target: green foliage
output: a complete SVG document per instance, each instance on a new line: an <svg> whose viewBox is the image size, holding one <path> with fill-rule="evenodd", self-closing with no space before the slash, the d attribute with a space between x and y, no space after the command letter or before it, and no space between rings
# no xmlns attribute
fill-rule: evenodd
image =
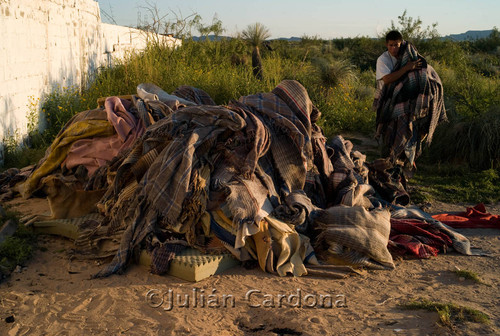
<svg viewBox="0 0 500 336"><path fill-rule="evenodd" d="M471 50L471 51L475 53L480 52L496 54L498 55L498 47L500 44L500 32L498 28L494 27L491 34L488 37L465 42Z"/></svg>
<svg viewBox="0 0 500 336"><path fill-rule="evenodd" d="M445 125L441 126L435 136L428 155L434 162L445 161L452 162L458 164L464 164L474 168L485 169L491 167L496 168L500 167L500 122L498 107L494 110L489 111L474 118L470 117L456 116L451 118L451 122Z"/></svg>
<svg viewBox="0 0 500 336"><path fill-rule="evenodd" d="M319 109L322 113L322 118L318 121L328 138L338 134L342 131L349 131L360 132L366 134L371 134L375 120L375 116L371 108L373 95L361 97L359 95L360 86L356 83L349 83L345 85L341 83L334 87L320 87L309 94Z"/></svg>
<svg viewBox="0 0 500 336"><path fill-rule="evenodd" d="M10 142L10 145L8 140L6 140L5 153L5 158L4 167L12 167L21 168L29 166L35 164L43 157L45 152L45 148L39 147L35 147L31 148L26 146L20 146L19 144Z"/></svg>
<svg viewBox="0 0 500 336"><path fill-rule="evenodd" d="M451 303L443 303L427 300L429 299L419 299L417 300L413 300L402 304L403 308L412 310L417 309L422 309L430 311L436 311L440 318L440 322L447 327L452 327L457 322L462 322L466 321L485 324L490 323L490 317L486 314L478 310L468 307L461 306Z"/></svg>
<svg viewBox="0 0 500 336"><path fill-rule="evenodd" d="M319 68L322 84L330 86L335 86L341 84L347 84L352 82L356 80L356 75L354 66L347 60L343 59L330 59L330 60L320 57L322 58L313 58L312 63Z"/></svg>
<svg viewBox="0 0 500 336"><path fill-rule="evenodd" d="M413 201L417 203L431 201L434 199L445 202L454 203L460 202L475 203L483 202L486 203L495 203L500 201L500 171L497 169L489 169L481 171L471 171L465 164L436 164L418 164L418 168L414 177L409 181L412 188L411 196Z"/></svg>
<svg viewBox="0 0 500 336"><path fill-rule="evenodd" d="M456 269L457 270L453 270L453 271L457 276L462 277L466 279L468 279L478 283L482 283L483 282L480 277L476 272L468 270L464 270Z"/></svg>
<svg viewBox="0 0 500 336"><path fill-rule="evenodd" d="M271 35L267 27L261 23L257 22L258 23L248 25L246 29L242 31L242 37L248 41L253 47L257 47L261 45L264 41L270 37Z"/></svg>
<svg viewBox="0 0 500 336"><path fill-rule="evenodd" d="M39 131L35 131L31 134L34 134L37 140L32 142L31 147L27 143L23 143L19 134L13 135L11 134L4 137L3 141L5 161L4 164L5 167L11 167L22 168L37 163L44 155L46 147L45 143L41 139Z"/></svg>
<svg viewBox="0 0 500 336"><path fill-rule="evenodd" d="M343 38L334 40L333 42L337 49L342 52L342 56L350 60L352 64L362 71L375 70L376 62L377 58L386 50L385 45L385 40L374 39L366 37L358 37L354 38Z"/></svg>
<svg viewBox="0 0 500 336"><path fill-rule="evenodd" d="M33 232L24 227L25 226L19 223L18 218L19 214L12 212L7 209L7 217L3 220L14 220L18 226L16 231L13 236L7 237L0 245L0 269L1 273L9 273L18 265L23 265L31 256L36 245L36 237ZM0 226L4 223L0 220Z"/></svg>
<svg viewBox="0 0 500 336"><path fill-rule="evenodd" d="M80 94L80 90L77 86L65 87L55 86L51 92L45 97L42 107L41 115L47 124L47 126L44 134L44 138L49 139L53 139L58 134L60 130L72 116L78 112L85 110L89 108L85 98Z"/></svg>
<svg viewBox="0 0 500 336"><path fill-rule="evenodd" d="M259 23L248 25L246 29L242 33L242 37L248 41L254 48L252 52L252 68L253 74L257 79L262 80L264 75L264 73L260 51L260 46L266 39L270 37L269 31L263 24Z"/></svg>
<svg viewBox="0 0 500 336"><path fill-rule="evenodd" d="M384 32L384 37L388 31L397 30L403 35L403 39L411 41L417 43L425 39L429 39L438 38L439 34L436 28L438 24L434 23L424 29L422 25L423 23L419 16L416 20L413 17L407 16L407 11L405 10L402 15L398 16L398 25L394 25L394 21L391 21L391 27Z"/></svg>

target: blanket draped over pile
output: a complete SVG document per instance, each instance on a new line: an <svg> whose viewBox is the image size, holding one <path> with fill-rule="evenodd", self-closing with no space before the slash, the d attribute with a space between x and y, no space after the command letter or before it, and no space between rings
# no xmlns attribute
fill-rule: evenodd
<svg viewBox="0 0 500 336"><path fill-rule="evenodd" d="M223 248L230 251L241 260L256 259L262 269L284 275L288 273L303 275L307 273L304 262L317 262L310 240L306 235L318 229L315 219L318 210L341 204L361 206L371 204L365 196L371 194L372 189L367 183L367 171L363 164L364 156L358 153L355 160L350 159L352 144L339 136L330 148L317 122L321 112L312 104L305 88L296 81L284 80L271 92L245 96L224 106L213 105L208 101L192 101L193 97L205 95L198 89L183 87L174 93L194 103L172 108L172 113L152 124L128 151L124 152L101 173L108 173L114 170L114 181L98 205L104 217L101 223L84 232L76 244L81 248L94 247L93 241L101 241L103 233L115 238L118 232L121 238L112 262L96 275L105 276L122 271L137 249L146 249L154 256L167 245L189 245L208 252ZM386 252L371 252L372 244L358 250L360 258L368 252L371 262L359 263L355 265L394 267L387 249L388 233L388 220L379 224L383 233L380 248Z"/></svg>
<svg viewBox="0 0 500 336"><path fill-rule="evenodd" d="M39 183L42 178L62 166L71 169L79 165L85 166L89 175L93 174L97 168L106 164L109 159L114 157L122 150L131 146L134 141L144 133L145 125L124 107L129 107L130 102L114 97L109 97L105 104L105 110L97 109L83 112L76 115L64 126L46 152L45 156L27 179L24 185L23 196L27 198L40 187Z"/></svg>
<svg viewBox="0 0 500 336"><path fill-rule="evenodd" d="M421 153L422 145L425 139L426 144L430 145L437 124L447 120L444 104L443 87L439 76L432 66L428 64L411 43L405 41L401 46L402 56L398 61L393 71L397 71L411 61L421 60L423 64L421 69L411 71L394 82L377 89L374 102L374 108L377 113L376 121L377 127L377 136L381 138L384 146L384 156L390 157L393 162L398 159L403 159L413 165L415 160Z"/></svg>
<svg viewBox="0 0 500 336"><path fill-rule="evenodd" d="M88 145L83 136L92 122L97 119L96 136L102 139L114 134L119 137L119 153L104 164L98 162L86 185L86 190L107 189L97 206L102 217L90 220L81 225L79 238L75 240L76 250L83 257L114 257L96 276L101 277L122 272L139 250L146 250L151 256L153 273L164 273L174 255L189 245L206 253L229 251L241 261L255 260L262 270L283 276L289 274L300 276L309 273L305 264L314 265L320 261L381 269L393 269L394 264L388 247L391 225L389 209L374 208L375 189L368 183L369 174L364 155L352 150L352 143L338 136L327 142L317 122L321 114L311 101L305 88L298 81L284 80L270 92L246 96L220 107L202 90L187 86L180 87L170 95L151 83L138 85L138 95L127 102L116 97L106 98L105 109L81 112L67 124L27 182L29 193L35 189L40 178L64 162L78 162L78 156L72 157L70 148L73 143L75 153ZM468 253L465 237L455 235L436 220L423 218L449 235L453 246ZM89 161L84 158L79 164L85 165Z"/></svg>

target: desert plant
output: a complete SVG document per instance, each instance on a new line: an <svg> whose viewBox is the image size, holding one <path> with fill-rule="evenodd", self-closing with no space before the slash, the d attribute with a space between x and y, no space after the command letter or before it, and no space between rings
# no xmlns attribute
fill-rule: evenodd
<svg viewBox="0 0 500 336"><path fill-rule="evenodd" d="M414 300L402 304L402 307L406 309L422 309L430 311L436 311L440 318L440 322L447 327L453 327L454 323L459 322L467 321L486 324L490 322L490 317L486 314L478 310L468 307L461 306L451 303L444 303L432 301L425 299L420 299Z"/></svg>
<svg viewBox="0 0 500 336"><path fill-rule="evenodd" d="M480 277L475 271L456 269L452 271L456 274L456 275L465 279L468 279L478 283L482 283L483 282Z"/></svg>
<svg viewBox="0 0 500 336"><path fill-rule="evenodd" d="M357 79L355 69L353 65L347 60L343 59L328 59L321 57L312 59L312 63L317 66L320 72L323 85L334 86L341 84L341 83L346 85L353 82Z"/></svg>
<svg viewBox="0 0 500 336"><path fill-rule="evenodd" d="M263 24L256 22L258 23L248 25L246 29L242 32L242 36L253 46L252 59L252 67L254 76L259 79L263 79L263 73L262 60L259 47L266 39L270 37L270 33L268 29Z"/></svg>
<svg viewBox="0 0 500 336"><path fill-rule="evenodd" d="M33 231L27 228L19 222L20 213L14 212L7 208L5 217L0 219L0 226L9 220L15 222L17 226L16 232L11 236L7 237L4 241L0 243L0 282L2 279L2 274L9 275L17 265L23 265L31 256L36 245L36 236Z"/></svg>
<svg viewBox="0 0 500 336"><path fill-rule="evenodd" d="M404 39L417 43L425 39L429 39L438 38L439 34L436 28L439 23L434 23L429 26L428 25L425 29L422 25L423 23L419 16L416 20L412 17L407 15L407 10L403 11L402 15L398 16L398 22L397 26L391 19L391 25L386 31L383 35L392 30L398 30L402 35Z"/></svg>

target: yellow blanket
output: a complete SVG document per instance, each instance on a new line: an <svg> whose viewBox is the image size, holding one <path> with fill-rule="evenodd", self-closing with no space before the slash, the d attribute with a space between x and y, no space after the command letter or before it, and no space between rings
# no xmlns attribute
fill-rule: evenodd
<svg viewBox="0 0 500 336"><path fill-rule="evenodd" d="M111 136L115 133L114 127L106 120L93 119L95 120L82 120L73 123L60 133L47 150L45 157L28 178L24 184L23 197L26 198L30 197L35 190L39 187L39 183L41 179L59 167L66 157L73 143L78 140L87 138Z"/></svg>

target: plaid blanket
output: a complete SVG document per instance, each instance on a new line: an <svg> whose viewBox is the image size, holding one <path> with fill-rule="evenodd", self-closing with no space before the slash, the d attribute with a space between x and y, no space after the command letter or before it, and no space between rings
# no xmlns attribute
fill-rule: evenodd
<svg viewBox="0 0 500 336"><path fill-rule="evenodd" d="M334 147L327 146L321 130L315 123L320 114L310 100L304 87L295 81L283 81L271 92L242 97L226 106L204 105L180 106L166 117L149 126L144 134L125 155L113 162L107 173L114 178L100 204L107 219L96 232L103 232L107 223L109 236L120 233L121 238L112 262L95 276L105 276L123 271L136 249L145 248L154 254L155 272L164 272L176 249L164 246L169 238L198 248L203 240L214 241L205 230L210 230L220 243L241 260L257 259L262 268L283 275L290 273L297 275L305 274L304 259L307 254L306 239L297 234L297 229L318 234L315 245L326 254L326 259L336 262L340 259L350 264L390 270L394 265L387 247L390 227L388 210L367 211L363 206L341 207L337 206L322 210L327 198L342 195L338 200L353 205L364 204L367 184L361 155L354 162L350 155L352 145L339 137L334 142ZM271 214L280 218L283 222L278 224L270 222ZM342 177L338 182L333 175Z"/></svg>
<svg viewBox="0 0 500 336"><path fill-rule="evenodd" d="M218 106L202 105L198 106L189 106L178 110L150 127L143 137L141 142L143 156L147 153L151 142L145 139L152 139L156 142L163 140L165 144L162 150L154 160L142 178L125 217L128 222L118 251L110 265L97 274L102 277L117 272L123 268L128 261L133 248L139 245L148 234L160 228L167 228L175 232L188 234L192 229L191 224L201 217L206 202L197 201L193 199L195 193L200 196L193 187L197 177L203 169L205 158L210 157L209 151L213 149L218 137L227 130L236 131L242 129L245 125L244 120L236 113L226 108ZM197 212L190 215L191 220L186 222L180 219L183 209L190 207L185 203L186 199L199 205Z"/></svg>
<svg viewBox="0 0 500 336"><path fill-rule="evenodd" d="M399 219L391 218L391 232L388 247L391 252L398 255L409 255L421 258L429 258L436 255L440 252L446 252L448 247L453 244L449 236L439 230L432 225L421 220L411 219Z"/></svg>
<svg viewBox="0 0 500 336"><path fill-rule="evenodd" d="M350 207L344 206L335 206L327 209L318 211L318 215L315 221L316 228L321 230L316 242L315 246L318 256L327 261L332 258L335 264L341 262L355 266L363 266L375 269L394 269L394 265L392 257L387 248L390 230L390 215L389 211L380 209L372 211L368 211L364 208L359 206Z"/></svg>
<svg viewBox="0 0 500 336"><path fill-rule="evenodd" d="M284 183L281 188L286 194L296 189L303 189L305 182L306 173L313 163L313 154L311 138L311 114L317 113L304 87L296 81L284 80L270 93L263 93L243 97L238 100L250 108L264 120L271 133L271 144L270 151L277 170Z"/></svg>
<svg viewBox="0 0 500 336"><path fill-rule="evenodd" d="M361 176L366 174L365 168L362 162L364 159L360 157L360 153L356 152L356 166L351 157L352 153L353 144L339 135L333 138L329 143L333 152L330 157L333 167L333 171L330 175L329 181L329 185L332 191L329 193L330 197L328 200L329 205L334 205L341 204L351 206L359 205L369 208L371 203L366 196L374 193L373 189L367 182L366 176Z"/></svg>
<svg viewBox="0 0 500 336"><path fill-rule="evenodd" d="M313 169L315 156L311 139L313 133L321 130L314 124L320 113L313 105L304 87L295 81L283 81L272 92L243 97L227 106L202 105L181 107L165 118L150 126L117 171L112 199L129 202L127 211L115 209L115 222L121 221L124 232L120 246L111 264L96 276L104 276L121 271L130 258L132 250L143 242L144 238L160 229L184 235L189 241L200 218L212 202L217 192L221 192L223 204L231 215L235 239L232 249L239 249L245 246L246 238L259 232L258 223L280 203L279 199L294 190L301 190L305 184L307 171ZM155 153L146 161L152 163L142 169L132 169L154 149ZM139 183L135 190L125 189L122 181L130 181L132 177ZM320 155L327 152L325 147L321 152L315 158L325 161ZM127 197L120 197L121 190L127 190ZM180 95L185 88L176 93ZM188 99L193 95L185 94ZM329 169L328 164L322 164Z"/></svg>
<svg viewBox="0 0 500 336"><path fill-rule="evenodd" d="M432 228L439 231L450 238L452 243L451 246L458 252L465 255L475 255L476 253L471 251L471 246L470 242L466 237L444 224L433 218L430 214L426 213L417 207L415 206L409 206L408 208L402 208L397 210L392 213L391 218L398 219L414 219L423 221L430 224Z"/></svg>
<svg viewBox="0 0 500 336"><path fill-rule="evenodd" d="M376 136L381 138L385 147L383 155L389 157L394 161L401 158L413 165L416 158L421 154L422 144L425 138L427 146L431 143L434 131L438 123L447 120L443 95L443 87L440 79L433 67L428 64L411 43L405 42L401 47L403 51L402 56L396 65L394 71L404 67L408 62L420 59L424 66L419 70L411 71L404 75L398 80L377 90L373 106L377 113L376 122Z"/></svg>

